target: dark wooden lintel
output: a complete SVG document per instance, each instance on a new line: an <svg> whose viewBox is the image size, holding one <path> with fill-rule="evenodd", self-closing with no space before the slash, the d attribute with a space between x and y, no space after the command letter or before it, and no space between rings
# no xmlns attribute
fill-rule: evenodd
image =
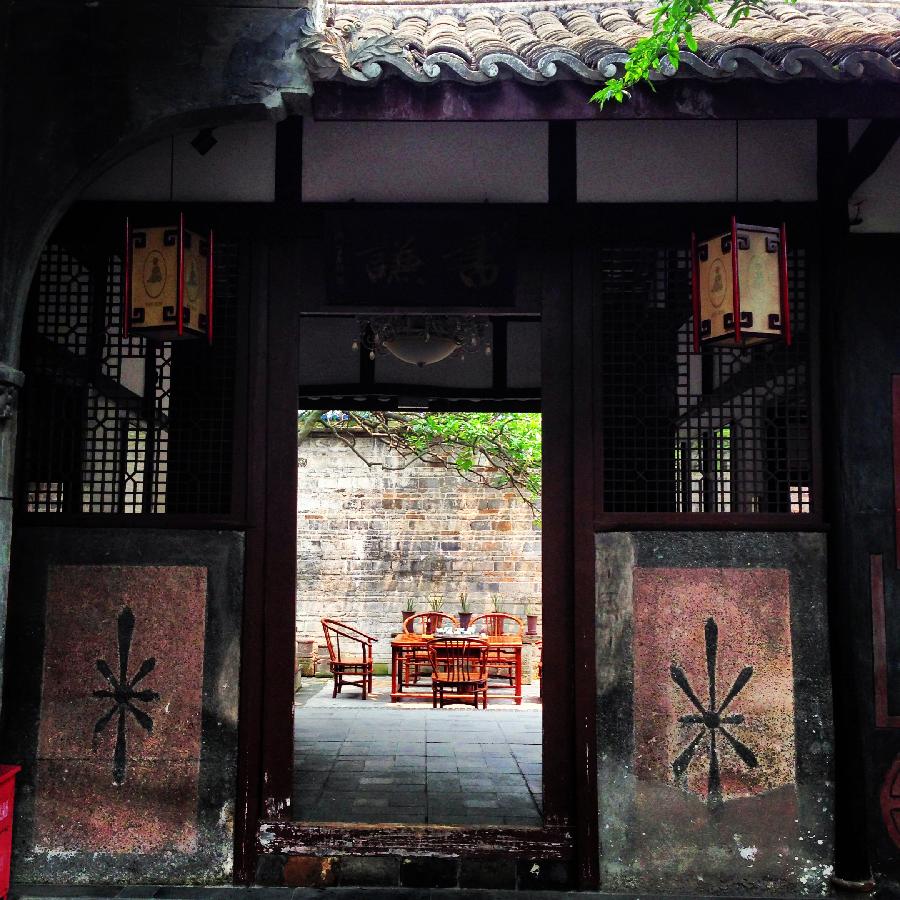
<svg viewBox="0 0 900 900"><path fill-rule="evenodd" d="M450 82L419 86L395 77L366 88L334 82L318 83L313 101L313 115L318 120L467 121L505 121L651 119L847 119L854 118L887 119L900 117L900 85L872 81L834 84L811 80L774 84L748 78L715 83L683 78L658 85L655 92L640 86L625 103L608 103L603 109L588 100L593 92L592 86L572 80L537 86L507 80L479 87Z"/></svg>
<svg viewBox="0 0 900 900"><path fill-rule="evenodd" d="M900 136L900 119L872 120L849 153L847 176L846 174L848 196L852 196L859 187L878 170Z"/></svg>
<svg viewBox="0 0 900 900"><path fill-rule="evenodd" d="M299 397L308 399L327 398L389 399L394 398L414 398L424 400L447 400L467 403L488 400L516 403L540 400L540 387L528 388L503 388L502 391L491 388L445 387L398 383L345 384L313 385L300 386Z"/></svg>
<svg viewBox="0 0 900 900"><path fill-rule="evenodd" d="M513 857L531 860L563 860L572 858L572 835L568 829L557 827L531 828L485 827L473 828L433 825L368 825L274 821L262 821L259 828L257 843L259 852L319 856L352 856L387 855L408 857L477 858Z"/></svg>

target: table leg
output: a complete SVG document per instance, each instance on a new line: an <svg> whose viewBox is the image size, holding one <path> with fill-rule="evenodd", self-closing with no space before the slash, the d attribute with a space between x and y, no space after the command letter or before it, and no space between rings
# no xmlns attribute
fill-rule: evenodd
<svg viewBox="0 0 900 900"><path fill-rule="evenodd" d="M515 656L515 701L516 705L521 705L522 699L522 648L517 646Z"/></svg>
<svg viewBox="0 0 900 900"><path fill-rule="evenodd" d="M397 648L392 648L391 681L391 703L396 702L397 698L394 696L397 692L397 675L398 657L399 653Z"/></svg>

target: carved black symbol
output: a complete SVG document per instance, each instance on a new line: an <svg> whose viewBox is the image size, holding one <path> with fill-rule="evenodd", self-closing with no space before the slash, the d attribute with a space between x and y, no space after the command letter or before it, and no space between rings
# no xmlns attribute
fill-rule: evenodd
<svg viewBox="0 0 900 900"><path fill-rule="evenodd" d="M152 733L153 720L147 713L135 706L133 702L150 703L159 699L159 694L151 690L135 690L136 686L155 668L156 660L152 657L145 659L132 678L128 679L128 665L135 620L132 610L127 605L117 617L119 674L118 679L113 673L108 663L101 658L96 661L97 668L111 688L92 691L95 698L111 698L114 705L95 723L93 735L93 748L96 753L99 735L114 716L118 713L117 737L114 755L113 772L114 785L122 785L125 779L127 757L126 734L126 712L130 712L135 719L148 733Z"/></svg>
<svg viewBox="0 0 900 900"><path fill-rule="evenodd" d="M711 806L722 804L722 798L717 741L719 731L736 754L748 768L758 767L758 760L752 751L726 729L724 725L739 725L745 722L744 716L740 714L722 715L727 708L751 679L754 669L749 665L741 670L721 704L717 704L716 685L716 676L718 641L718 628L714 618L708 618L705 624L705 642L709 697L708 707L704 706L694 692L682 668L673 663L670 670L672 679L699 712L679 717L679 723L683 725L702 725L701 729L673 762L672 767L676 780L684 776L703 738L709 736L709 763L707 801Z"/></svg>

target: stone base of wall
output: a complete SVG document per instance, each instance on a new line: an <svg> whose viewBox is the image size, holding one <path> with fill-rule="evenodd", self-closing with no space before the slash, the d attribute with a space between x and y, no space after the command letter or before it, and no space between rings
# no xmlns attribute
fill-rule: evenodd
<svg viewBox="0 0 900 900"><path fill-rule="evenodd" d="M321 888L335 886L364 887L450 888L535 891L540 890L566 890L573 885L573 866L568 862L509 858L489 859L469 859L432 857L366 856L321 857L268 854L260 858L256 882L262 885Z"/></svg>
<svg viewBox="0 0 900 900"><path fill-rule="evenodd" d="M825 894L833 853L831 708L825 592L824 536L815 534L646 532L596 535L596 555L599 813L602 841L600 864L604 888L614 891Z"/></svg>

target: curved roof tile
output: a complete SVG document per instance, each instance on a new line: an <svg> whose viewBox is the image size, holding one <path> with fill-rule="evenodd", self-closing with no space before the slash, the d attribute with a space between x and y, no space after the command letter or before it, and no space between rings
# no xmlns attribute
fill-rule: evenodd
<svg viewBox="0 0 900 900"><path fill-rule="evenodd" d="M337 4L331 21L359 41L388 36L408 53L385 56L363 81L389 73L427 83L447 78L477 83L511 77L536 83L565 78L597 83L621 71L628 50L648 31L653 5L611 2L579 5L563 2L525 3L521 2L421 3L358 0L351 4ZM682 51L678 76L720 80L740 75L775 81L814 77L832 81L866 79L900 82L900 2L863 4L838 0L789 4L774 0L764 8L756 8L733 28L701 18L694 23L698 52ZM716 2L717 11L724 12L725 4ZM672 73L663 71L658 77L670 77Z"/></svg>

